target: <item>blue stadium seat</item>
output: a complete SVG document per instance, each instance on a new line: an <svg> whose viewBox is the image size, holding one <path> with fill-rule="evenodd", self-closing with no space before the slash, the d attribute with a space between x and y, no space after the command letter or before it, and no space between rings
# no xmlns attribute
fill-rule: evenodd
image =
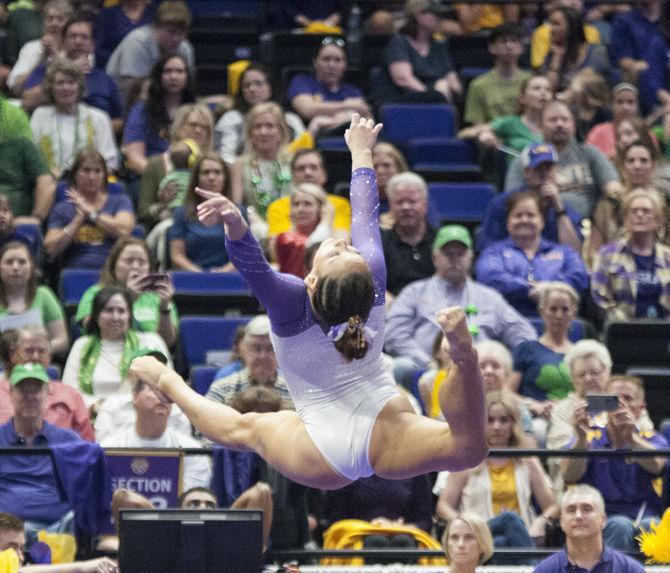
<svg viewBox="0 0 670 573"><path fill-rule="evenodd" d="M455 136L456 120L454 107L448 104L394 104L381 106L381 120L384 124L385 128L382 134L383 139L390 142L403 147L412 139L417 138L442 137L447 138Z"/></svg>
<svg viewBox="0 0 670 573"><path fill-rule="evenodd" d="M189 378L191 387L197 392L202 395L206 395L207 392L214 379L215 374L219 369L219 367L201 366L192 367L191 369Z"/></svg>
<svg viewBox="0 0 670 573"><path fill-rule="evenodd" d="M472 142L454 138L439 138L420 138L412 139L407 145L407 158L412 168L420 164L423 168L430 167L443 167L447 168L454 165L472 170L479 170L476 158L476 149Z"/></svg>
<svg viewBox="0 0 670 573"><path fill-rule="evenodd" d="M180 319L179 332L185 368L187 372L192 366L205 364L206 352L216 350L227 350L232 348L235 335L238 327L247 323L251 317L240 317L232 318L205 316L185 316Z"/></svg>
<svg viewBox="0 0 670 573"><path fill-rule="evenodd" d="M171 272L175 292L181 293L206 294L235 293L248 293L249 289L242 275L236 272L222 273L208 273L179 271Z"/></svg>
<svg viewBox="0 0 670 573"><path fill-rule="evenodd" d="M100 275L100 270L88 269L66 268L61 271L59 286L59 297L64 306L77 306L84 292L91 286L98 282Z"/></svg>
<svg viewBox="0 0 670 573"><path fill-rule="evenodd" d="M453 222L481 222L488 206L495 194L494 185L481 183L465 183L439 184L428 185L429 203L428 219L432 226L438 227L442 225L444 221Z"/></svg>
<svg viewBox="0 0 670 573"><path fill-rule="evenodd" d="M588 331L589 326L586 321L579 319L574 319L571 323L568 333L569 340L574 343L586 338L590 338ZM538 317L529 318L539 337L544 333L545 327L544 321Z"/></svg>

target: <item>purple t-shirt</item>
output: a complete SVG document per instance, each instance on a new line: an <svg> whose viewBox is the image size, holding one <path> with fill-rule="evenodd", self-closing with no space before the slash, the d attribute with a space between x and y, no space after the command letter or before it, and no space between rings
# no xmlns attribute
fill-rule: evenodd
<svg viewBox="0 0 670 573"><path fill-rule="evenodd" d="M139 141L145 143L145 154L147 158L154 156L167 151L169 144L168 139L160 134L150 125L144 102L139 102L132 107L125 124L123 135L123 145Z"/></svg>
<svg viewBox="0 0 670 573"><path fill-rule="evenodd" d="M643 517L661 516L662 512L661 500L655 491L652 482L658 477L649 473L637 463L627 463L626 458L622 457L588 458L587 470L579 481L591 485L600 491L605 501L606 512L608 516L621 515L636 519L642 505L646 503ZM593 428L588 444L588 450L612 449L606 429ZM639 433L643 439L658 449L668 449L668 444L665 438L654 431ZM574 438L565 448L570 449L574 442Z"/></svg>
<svg viewBox="0 0 670 573"><path fill-rule="evenodd" d="M332 102L344 101L345 99L353 97L364 97L360 89L350 84L342 83L337 91L333 91L318 82L314 75L298 74L291 81L288 89L287 100L289 105L296 96L305 94L321 96L322 100Z"/></svg>
<svg viewBox="0 0 670 573"><path fill-rule="evenodd" d="M106 236L104 232L97 226L87 221L78 230L71 245L63 252L63 267L86 268L92 268L101 269L115 241L113 237ZM56 204L51 210L48 221L48 229L64 227L73 220L76 211L74 205L68 201L63 201ZM108 193L107 200L99 213L115 215L119 212L125 211L133 213L133 209L130 199L123 193Z"/></svg>
<svg viewBox="0 0 670 573"><path fill-rule="evenodd" d="M567 572L578 573L643 573L644 569L641 564L627 556L612 549L605 547L600 560L590 572L582 568L572 565L567 555L565 549L551 556L538 564L533 573L563 573Z"/></svg>

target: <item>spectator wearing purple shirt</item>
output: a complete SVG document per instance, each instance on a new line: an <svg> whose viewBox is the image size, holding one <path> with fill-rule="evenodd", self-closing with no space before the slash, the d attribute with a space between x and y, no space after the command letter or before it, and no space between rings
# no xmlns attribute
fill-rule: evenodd
<svg viewBox="0 0 670 573"><path fill-rule="evenodd" d="M71 506L60 498L54 478L54 470L49 456L17 456L3 456L0 472L0 507L26 521L26 530L49 529L53 531L74 533ZM59 428L44 421L43 414L47 401L48 375L40 364L29 363L15 367L11 374L9 395L15 413L10 421L0 427L0 447L42 447L82 440L75 432Z"/></svg>
<svg viewBox="0 0 670 573"><path fill-rule="evenodd" d="M561 551L544 560L535 568L534 573L642 573L644 569L641 564L622 554L603 545L602 531L606 520L604 502L600 493L591 486L579 485L568 490L562 498L560 525L566 536L566 547Z"/></svg>
<svg viewBox="0 0 670 573"><path fill-rule="evenodd" d="M119 93L114 80L103 71L92 66L94 57L93 26L91 22L82 18L73 18L63 28L63 47L65 57L75 62L84 75L86 88L83 101L87 104L106 112L110 117L115 130L119 130L123 122L123 109ZM42 87L46 74L48 62L43 62L34 69L25 82L22 102L24 109L31 111L46 102Z"/></svg>
<svg viewBox="0 0 670 573"><path fill-rule="evenodd" d="M607 519L603 534L607 547L625 551L636 551L635 537L641 528L648 529L652 519L659 517L662 512L661 501L653 486L653 481L664 471L667 461L664 457L651 457L635 458L631 456L626 457L588 458L567 458L561 462L561 471L566 484L585 483L597 488L604 496ZM618 395L619 403L617 409L608 413L606 427L589 426L589 413L586 400L580 400L574 408L573 421L576 437L568 447L574 450L624 449L628 451L664 449L668 447L667 441L655 431L638 431L638 422L645 407L643 381L635 376L612 376L607 387L608 393Z"/></svg>
<svg viewBox="0 0 670 573"><path fill-rule="evenodd" d="M370 119L372 113L360 89L342 81L347 67L347 60L344 48L344 42L341 38L327 37L323 41L313 61L314 75L301 74L294 77L291 81L288 89L287 100L296 112L309 124L308 129L313 135L320 131L334 129L349 123L354 112Z"/></svg>
<svg viewBox="0 0 670 573"><path fill-rule="evenodd" d="M589 274L577 251L567 246L558 244L545 240L541 235L544 225L540 198L532 192L518 192L509 197L507 205L507 226L509 238L497 242L487 248L481 253L476 266L477 277L480 282L500 292L514 308L526 316L537 315L537 309L533 289L548 281L558 281L567 283L582 295L589 287Z"/></svg>

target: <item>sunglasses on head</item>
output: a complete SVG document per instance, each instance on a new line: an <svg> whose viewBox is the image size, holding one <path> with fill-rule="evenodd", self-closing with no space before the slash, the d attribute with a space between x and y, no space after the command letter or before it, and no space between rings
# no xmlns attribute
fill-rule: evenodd
<svg viewBox="0 0 670 573"><path fill-rule="evenodd" d="M333 37L329 36L324 38L321 43L322 46L335 45L343 49L345 49L344 48L346 44L345 40L341 38Z"/></svg>

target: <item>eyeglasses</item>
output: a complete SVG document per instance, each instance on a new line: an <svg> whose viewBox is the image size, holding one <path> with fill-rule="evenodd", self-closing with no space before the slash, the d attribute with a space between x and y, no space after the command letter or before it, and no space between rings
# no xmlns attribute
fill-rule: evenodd
<svg viewBox="0 0 670 573"><path fill-rule="evenodd" d="M322 46L335 45L343 49L345 48L346 44L345 40L341 38L333 37L329 36L324 38L321 43Z"/></svg>

